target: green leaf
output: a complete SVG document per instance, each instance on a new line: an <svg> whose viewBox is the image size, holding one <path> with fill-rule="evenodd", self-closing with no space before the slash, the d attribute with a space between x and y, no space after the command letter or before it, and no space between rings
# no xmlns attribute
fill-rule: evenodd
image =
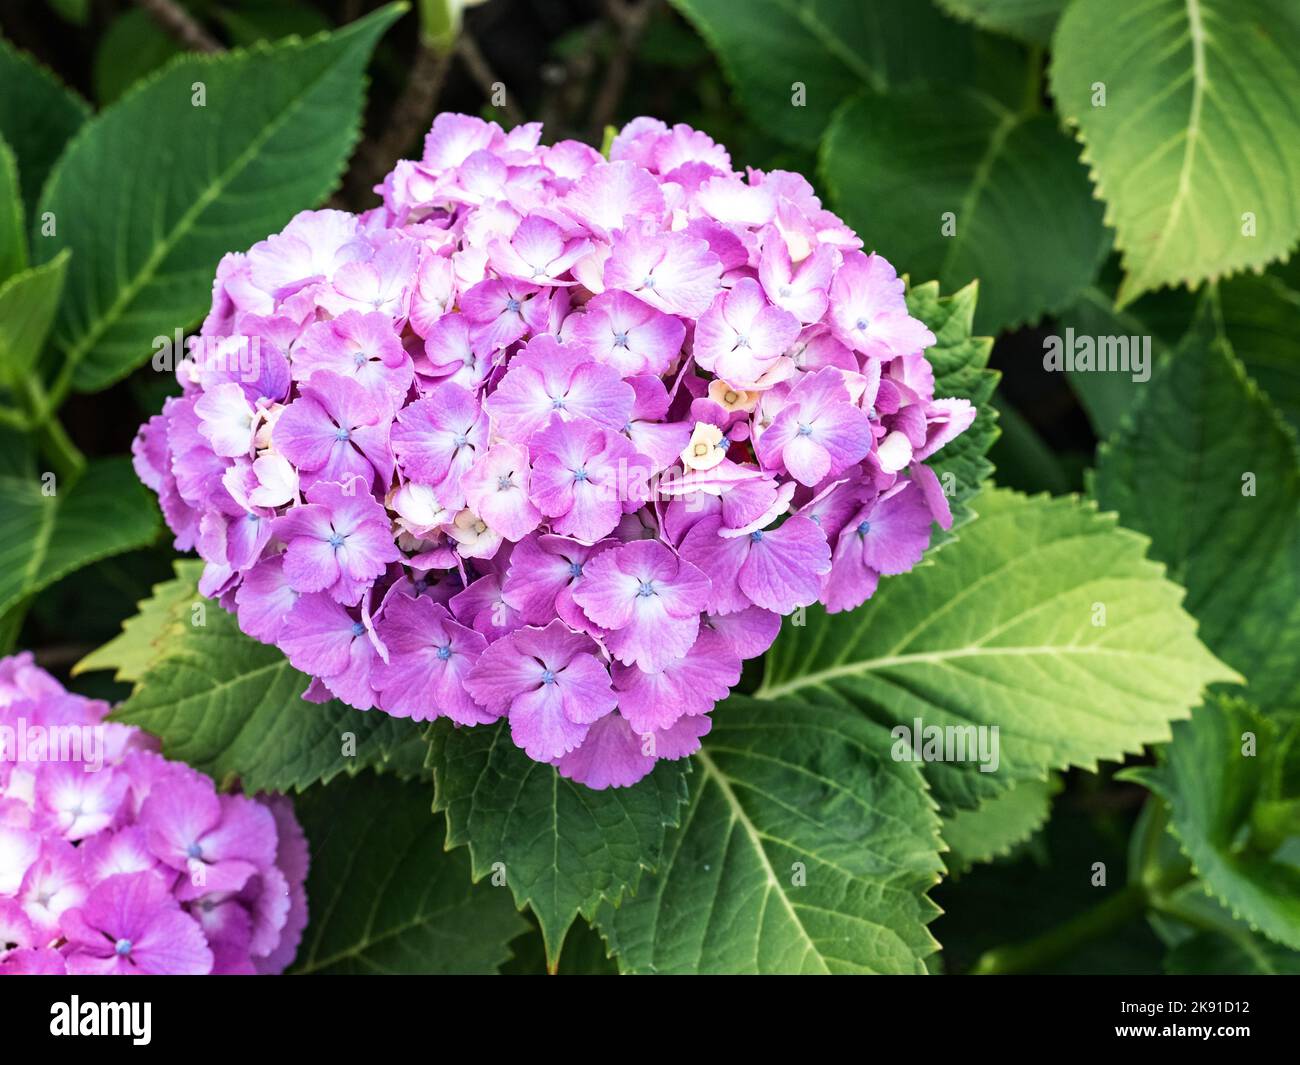
<svg viewBox="0 0 1300 1065"><path fill-rule="evenodd" d="M88 22L90 0L49 0L50 6L65 20L79 26L83 26Z"/></svg>
<svg viewBox="0 0 1300 1065"><path fill-rule="evenodd" d="M76 249L55 332L81 390L94 391L115 381L147 358L155 335L168 335L200 318L210 301L212 277L220 257L279 230L298 210L316 205L336 184L357 137L367 60L379 36L404 10L392 4L332 34L213 56L183 56L101 113L77 136L51 177L41 207L57 216L58 236L39 245L38 257L50 257L60 245ZM191 103L201 86L206 106Z"/></svg>
<svg viewBox="0 0 1300 1065"><path fill-rule="evenodd" d="M877 91L931 78L959 81L972 76L976 51L973 33L939 13L928 0L877 0L870 4L845 4L837 0L748 0L740 5L731 0L673 0L674 5L696 28L720 60L741 101L765 130L789 143L815 147L832 114L845 98L868 86ZM802 85L802 99L795 96Z"/></svg>
<svg viewBox="0 0 1300 1065"><path fill-rule="evenodd" d="M33 59L0 37L0 134L13 150L18 162L25 211L35 227L37 223L36 208L45 181L65 145L90 114L88 106Z"/></svg>
<svg viewBox="0 0 1300 1065"><path fill-rule="evenodd" d="M561 777L552 766L533 761L512 743L507 724L458 729L441 720L431 731L430 761L436 782L434 809L447 812L448 846L469 846L474 880L478 880L502 868L519 907L529 906L538 919L551 965L559 957L567 931L579 912L590 921L602 900L618 903L627 891L635 891L643 871L657 866L667 826L677 825L686 792L687 760L661 761L649 776L632 787L594 790Z"/></svg>
<svg viewBox="0 0 1300 1065"><path fill-rule="evenodd" d="M330 20L310 5L285 5L277 2L246 4L239 9L225 6L216 9L215 16L228 32L233 43L237 45L249 45L261 40L277 40L291 35L308 36L330 28Z"/></svg>
<svg viewBox="0 0 1300 1065"><path fill-rule="evenodd" d="M1149 295L1121 311L1114 308L1113 293L1099 285L1086 288L1074 304L1057 315L1063 348L1069 343L1071 329L1075 338L1091 337L1096 345L1100 338L1127 337L1132 351L1139 350L1137 345L1150 345L1149 373L1183 336L1195 310L1196 300L1185 290L1169 290ZM1147 385L1146 381L1136 381L1132 372L1068 370L1071 386L1080 400L1098 437L1104 439L1114 433Z"/></svg>
<svg viewBox="0 0 1300 1065"><path fill-rule="evenodd" d="M102 108L119 98L140 79L160 68L184 50L179 42L165 31L148 12L140 8L132 8L117 15L100 37L93 64L94 95Z"/></svg>
<svg viewBox="0 0 1300 1065"><path fill-rule="evenodd" d="M83 658L72 667L71 674L75 676L99 670L115 670L115 680L131 683L139 681L153 664L167 651L166 640L181 612L202 601L197 589L197 583L203 569L203 563L193 559L177 559L174 565L176 576L154 586L150 597L137 603L138 613L125 620L120 634Z"/></svg>
<svg viewBox="0 0 1300 1065"><path fill-rule="evenodd" d="M902 577L883 579L874 597L847 617L830 617L819 608L810 609L803 626L786 624L769 654L759 697L826 701L854 707L890 726L998 727L998 767L987 773L973 762L927 762L926 776L945 806L970 807L1019 782L1044 779L1048 770L1077 766L1089 769L1169 737L1169 721L1186 716L1208 682L1238 679L1197 641L1194 622L1180 607L1184 591L1164 578L1162 567L1144 557L1145 538L1118 527L1114 517L1069 497L1049 499L997 490L980 495L980 517L928 564Z"/></svg>
<svg viewBox="0 0 1300 1065"><path fill-rule="evenodd" d="M1280 280L1293 291L1300 290L1300 255L1292 255L1289 259L1276 263L1269 267L1268 274Z"/></svg>
<svg viewBox="0 0 1300 1065"><path fill-rule="evenodd" d="M118 99L139 80L160 68L185 49L147 12L137 7L117 14L100 37L94 58L93 79L96 98L103 107ZM313 8L256 4L238 8L219 6L210 13L225 29L233 46L247 46L262 41L275 41L294 34L305 37L330 29L329 20Z"/></svg>
<svg viewBox="0 0 1300 1065"><path fill-rule="evenodd" d="M158 512L150 493L139 483L128 459L115 458L93 461L75 484L66 489L52 482L54 493L46 496L43 481L11 476L0 477L0 613L72 572L95 561L151 543L159 530Z"/></svg>
<svg viewBox="0 0 1300 1065"><path fill-rule="evenodd" d="M300 790L367 767L406 767L410 746L424 751L420 727L414 723L377 712L362 713L336 700L318 704L301 699L311 679L295 670L278 647L260 643L240 632L235 618L210 602L202 612L174 611L170 628L154 638L165 650L146 669L131 695L114 713L114 719L138 726L160 737L166 757L186 762L228 788L237 779L247 792ZM200 599L196 590L188 601Z"/></svg>
<svg viewBox="0 0 1300 1065"><path fill-rule="evenodd" d="M4 425L0 425L0 479L35 479L39 476L33 437Z"/></svg>
<svg viewBox="0 0 1300 1065"><path fill-rule="evenodd" d="M1294 950L1300 946L1300 828L1278 841L1272 832L1259 832L1259 813L1278 803L1300 804L1300 765L1292 748L1296 738L1293 721L1284 730L1239 699L1210 700L1192 715L1191 721L1175 726L1175 737L1160 766L1131 773L1170 803L1170 827L1207 891L1236 916L1272 940Z"/></svg>
<svg viewBox="0 0 1300 1065"><path fill-rule="evenodd" d="M597 923L625 973L922 973L924 958L938 948L925 926L939 911L924 895L941 873L937 817L916 767L891 758L889 733L854 713L785 701L772 703L734 696L714 710L712 729L694 760L690 801L679 830L668 839L659 871L619 907L602 906Z"/></svg>
<svg viewBox="0 0 1300 1065"><path fill-rule="evenodd" d="M575 921L568 932L558 966L548 966L543 939L539 931L535 930L513 942L511 948L515 956L501 969L504 975L540 975L548 973L555 975L618 975L617 962L608 956L607 947L597 931L581 921Z"/></svg>
<svg viewBox="0 0 1300 1065"><path fill-rule="evenodd" d="M1192 874L1192 865L1175 834L1168 830L1169 806L1155 794L1135 823L1130 851L1129 879L1176 881L1182 874L1188 878L1176 886L1158 891L1146 920L1167 947L1163 968L1171 974L1273 974L1286 972L1300 964L1300 953L1280 946L1253 931L1247 922L1237 917ZM1142 781L1151 770L1147 767L1135 767L1121 772L1120 777ZM1157 818L1161 827L1157 838L1151 838L1150 819ZM1178 726L1175 742L1179 742L1191 731ZM1294 742L1287 747L1294 757ZM1286 757L1278 761L1285 766Z"/></svg>
<svg viewBox="0 0 1300 1065"><path fill-rule="evenodd" d="M974 810L960 810L944 820L941 834L950 851L946 864L951 872L963 872L974 865L1009 855L1014 847L1028 839L1041 828L1050 815L1052 799L1062 789L1059 777L1053 776L1044 781L1028 780L989 800Z"/></svg>
<svg viewBox="0 0 1300 1065"><path fill-rule="evenodd" d="M990 454L997 468L999 485L1030 493L1045 492L1056 496L1071 491L1071 479L1060 456L1051 448L1025 416L1003 396L999 396L995 405L1001 433Z"/></svg>
<svg viewBox="0 0 1300 1065"><path fill-rule="evenodd" d="M1127 275L1118 295L1121 307L1155 288L1215 278L1287 256L1300 238L1300 203L1294 193L1300 177L1300 11L1291 0L1152 0L1136 5L1127 0L1096 0L1069 5L1055 33L1051 83L1060 111L1079 130L1099 197L1107 203L1106 222L1114 228ZM1106 106L1094 106L1099 86L1104 86Z"/></svg>
<svg viewBox="0 0 1300 1065"><path fill-rule="evenodd" d="M1165 960L1165 971L1172 975L1300 975L1300 952L1291 951L1261 938L1251 936L1229 937L1215 932L1200 932L1183 941L1170 951Z"/></svg>
<svg viewBox="0 0 1300 1065"><path fill-rule="evenodd" d="M27 267L27 247L25 229L25 218L16 159L7 143L0 136L0 284Z"/></svg>
<svg viewBox="0 0 1300 1065"><path fill-rule="evenodd" d="M457 974L492 973L510 957L509 942L527 929L505 890L471 883L468 857L459 852L445 850L442 821L430 813L426 786L365 772L358 777L312 788L295 799L295 809L310 844L311 865L307 886L311 917L292 972L339 974Z"/></svg>
<svg viewBox="0 0 1300 1065"><path fill-rule="evenodd" d="M1027 944L1058 933L1060 927L1105 904L1115 922L1108 927L1093 927L1093 936L1077 938L1069 951L1035 965L1035 975L1062 974L1102 975L1156 973L1167 950L1148 925L1146 915L1136 908L1126 920L1109 901L1122 892L1126 830L1132 818L1132 809L1114 810L1105 802L1087 802L1088 793L1097 788L1096 799L1112 793L1096 787L1103 782L1079 774L1071 784L1076 801L1059 801L1040 833L1005 859L976 867L964 876L948 878L931 894L944 912L933 930L943 944L944 971L966 974L988 960L985 955L1013 943ZM1108 869L1108 886L1094 886L1093 865L1100 861Z"/></svg>
<svg viewBox="0 0 1300 1065"><path fill-rule="evenodd" d="M1234 352L1242 361L1250 374L1296 430L1300 432L1300 329L1300 292L1274 277L1245 274L1218 285L1224 332L1231 342Z"/></svg>
<svg viewBox="0 0 1300 1065"><path fill-rule="evenodd" d="M1036 45L1046 45L1068 0L938 0L939 6L957 18L970 21L985 29L1009 35Z"/></svg>
<svg viewBox="0 0 1300 1065"><path fill-rule="evenodd" d="M1202 639L1226 662L1249 678L1252 701L1266 710L1276 705L1300 705L1300 672L1296 671L1294 649L1300 639L1300 465L1294 434L1246 375L1223 330L1214 293L1209 294L1187 339L1153 376L1135 410L1115 437L1100 449L1093 491L1104 508L1117 510L1124 524L1151 537L1153 553L1188 590L1187 609L1199 620Z"/></svg>
<svg viewBox="0 0 1300 1065"><path fill-rule="evenodd" d="M33 372L54 318L64 283L70 253L65 251L49 262L14 275L0 285L0 377L12 390L21 391L25 379Z"/></svg>
<svg viewBox="0 0 1300 1065"><path fill-rule="evenodd" d="M1017 327L1070 303L1096 276L1109 244L1100 206L1091 199L1086 170L1078 163L1078 149L1047 116L1014 111L976 91L927 88L880 96L865 92L836 113L823 145L822 170L835 207L874 250L921 276L936 277L949 290L979 278L982 290L974 328L982 333Z"/></svg>
<svg viewBox="0 0 1300 1065"><path fill-rule="evenodd" d="M973 335L973 323L979 286L973 283L950 295L941 297L938 283L933 281L909 287L906 297L909 313L923 321L936 337L936 343L925 352L935 375L935 396L966 398L977 407L977 417L969 429L943 448L929 463L944 484L954 516L954 528L960 528L972 515L968 504L994 469L986 454L998 436L997 413L990 401L1000 375L987 368L993 338Z"/></svg>

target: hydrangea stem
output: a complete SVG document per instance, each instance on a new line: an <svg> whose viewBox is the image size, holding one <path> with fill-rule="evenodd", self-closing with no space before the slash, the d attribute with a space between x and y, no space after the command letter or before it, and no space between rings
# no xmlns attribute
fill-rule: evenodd
<svg viewBox="0 0 1300 1065"><path fill-rule="evenodd" d="M0 654L10 654L15 650L24 619L26 615L28 600L24 600L9 609L6 613L0 616Z"/></svg>
<svg viewBox="0 0 1300 1065"><path fill-rule="evenodd" d="M1096 906L1028 942L1003 946L985 952L971 969L972 975L993 975L1038 972L1090 942L1114 931L1149 909L1164 909L1169 895L1193 877L1190 865L1184 862L1162 867L1159 863L1159 843L1166 829L1168 812L1163 802L1153 796L1149 801L1155 803L1141 831L1135 862L1138 873L1131 882Z"/></svg>
<svg viewBox="0 0 1300 1065"><path fill-rule="evenodd" d="M202 52L212 53L224 51L223 47L179 4L171 0L137 0L138 5L170 36L186 48Z"/></svg>
<svg viewBox="0 0 1300 1065"><path fill-rule="evenodd" d="M1028 115L1040 112L1043 108L1043 48L1036 46L1030 50L1027 69L1026 93L1024 103L1024 113Z"/></svg>
<svg viewBox="0 0 1300 1065"><path fill-rule="evenodd" d="M53 407L40 382L34 375L29 375L25 383L26 401L35 435L42 454L49 460L52 469L61 484L68 487L80 476L86 465L85 458L70 438L54 413Z"/></svg>
<svg viewBox="0 0 1300 1065"><path fill-rule="evenodd" d="M1081 946L1123 925L1143 912L1150 900L1146 884L1135 882L1127 885L1093 908L1028 942L995 948L982 955L970 972L975 975L1011 974L1041 971L1060 958L1067 956Z"/></svg>
<svg viewBox="0 0 1300 1065"><path fill-rule="evenodd" d="M50 417L36 434L42 452L48 460L60 484L68 487L79 478L85 467L86 461L83 455L70 438L57 418Z"/></svg>

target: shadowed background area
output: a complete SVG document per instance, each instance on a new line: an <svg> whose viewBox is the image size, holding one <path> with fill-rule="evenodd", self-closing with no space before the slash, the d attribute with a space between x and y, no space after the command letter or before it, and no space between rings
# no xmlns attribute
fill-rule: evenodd
<svg viewBox="0 0 1300 1065"><path fill-rule="evenodd" d="M1134 55L1105 35L1131 13L1116 0L729 0L423 0L400 15L370 54L359 142L315 203L360 213L380 202L373 188L399 159L419 157L425 132L441 110L475 114L504 126L542 121L546 143L573 137L599 147L611 130L642 114L695 126L729 148L734 167L797 170L866 242L919 284L937 279L946 295L979 281L975 333L991 337L999 436L989 453L997 485L1030 493L1090 495L1153 543L1149 551L1189 593L1185 605L1211 652L1253 681L1252 694L1288 737L1300 705L1284 659L1296 631L1300 576L1295 429L1300 420L1300 271L1289 254L1300 234L1300 116L1300 26L1284 0L1247 0L1239 23L1222 1L1205 0L1211 44L1198 21L1182 26L1183 0L1154 0L1158 25L1130 25ZM1171 892L1156 915L1146 888L1131 882L1096 920L1098 862L1115 888L1155 867L1190 872L1147 785L1167 795L1206 773L1144 754L1090 771L1051 771L971 813L945 814L948 876L930 895L945 912L929 928L944 949L924 961L932 970L1109 973L1296 970L1295 951L1259 937L1192 884ZM0 37L44 66L98 112L113 106L181 55L254 49L347 26L383 5L351 0L37 0L0 6ZM104 671L69 676L70 667L111 638L174 569L170 538L145 532L113 554L15 599L0 621L0 651L26 648L74 690L117 701L131 689ZM67 387L54 451L123 463L137 429L179 386L138 350L91 388ZM1130 339L1146 374L1046 362L1054 341L1072 337ZM561 973L615 972L598 935L577 920L557 964ZM1196 124L1205 66L1256 72ZM1295 845L1295 758L1279 759L1279 833ZM533 929L514 940L505 972L546 970L543 940ZM1259 471L1274 521L1240 517L1242 471ZM29 442L0 424L0 477L28 472ZM1204 179L1196 137L1225 150L1222 197ZM37 102L0 100L0 128L31 129ZM1031 956L997 955L998 944L1065 929ZM1226 854L1241 825L1215 806L1215 847ZM421 827L428 801L404 797L402 815ZM306 804L324 824L345 792ZM32 226L40 189L22 187ZM387 779L348 788L400 791ZM321 867L348 866L342 846ZM193 265L210 276L217 260Z"/></svg>

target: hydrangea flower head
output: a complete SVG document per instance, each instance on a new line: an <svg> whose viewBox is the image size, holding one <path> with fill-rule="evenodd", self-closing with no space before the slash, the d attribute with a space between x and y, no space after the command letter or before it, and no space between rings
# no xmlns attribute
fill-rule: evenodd
<svg viewBox="0 0 1300 1065"><path fill-rule="evenodd" d="M383 204L360 215L304 211L279 234L222 260L195 355L178 372L183 392L141 428L134 450L138 474L157 493L179 549L197 548L207 563L202 589L236 612L247 634L282 648L295 666L316 678L308 694L421 721L445 716L464 728L502 721L525 753L592 787L625 786L698 748L713 709L776 636L781 615L820 601L829 611L851 610L875 592L880 577L909 570L952 514L928 459L974 421L969 401L938 396L925 351L936 339L907 309L903 281L792 172L734 171L727 149L692 128L639 117L613 138L609 158L575 142L543 145L538 124L510 130L471 116L440 115L418 160L402 161L377 189ZM256 859L211 849L214 876ZM86 795L79 818L86 831L107 795ZM235 349L260 356L233 369L222 358ZM224 823L194 808L194 832Z"/></svg>
<svg viewBox="0 0 1300 1065"><path fill-rule="evenodd" d="M217 793L213 780L188 766L161 758L152 739L134 727L105 722L108 704L68 693L25 653L0 659L0 974L167 975L280 973L292 961L306 923L307 845L287 798Z"/></svg>

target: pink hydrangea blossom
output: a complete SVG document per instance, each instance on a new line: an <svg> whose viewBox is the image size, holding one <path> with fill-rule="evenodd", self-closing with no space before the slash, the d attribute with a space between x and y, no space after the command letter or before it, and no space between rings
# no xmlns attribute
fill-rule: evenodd
<svg viewBox="0 0 1300 1065"><path fill-rule="evenodd" d="M592 788L628 786L666 759L696 751L714 705L738 683L742 663L765 652L786 613L815 603L845 611L872 595L880 578L913 567L952 512L928 460L970 425L976 412L967 400L939 395L925 351L936 339L907 309L904 282L793 173L735 169L726 148L691 127L638 117L614 136L608 159L576 141L543 146L537 124L508 131L475 116L438 115L419 160L402 161L378 188L383 204L361 215L308 211L246 253L232 252L219 266L200 356L177 372L183 391L142 427L133 450L140 478L156 492L180 550L197 549L207 563L202 588L235 612L245 633L277 646L314 681L308 694L421 721L444 716L465 727L503 721L522 750ZM49 783L40 801L66 832L95 834L113 792ZM214 870L253 859L213 849ZM235 351L257 352L251 364L230 361Z"/></svg>
<svg viewBox="0 0 1300 1065"><path fill-rule="evenodd" d="M292 962L307 921L307 846L288 799L218 793L212 779L184 764L163 759L153 739L134 727L106 722L108 704L69 693L25 652L0 661L0 974L169 975L278 973ZM68 742L50 745L56 725Z"/></svg>

